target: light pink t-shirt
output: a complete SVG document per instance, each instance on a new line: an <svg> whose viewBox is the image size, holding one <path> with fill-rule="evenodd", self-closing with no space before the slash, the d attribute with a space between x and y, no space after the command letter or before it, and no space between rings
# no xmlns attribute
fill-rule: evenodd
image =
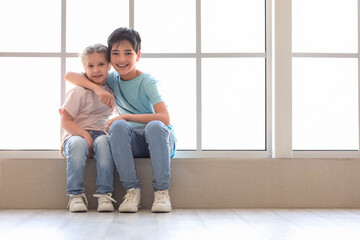
<svg viewBox="0 0 360 240"><path fill-rule="evenodd" d="M61 108L62 110L66 110L72 117L77 125L84 130L105 131L105 125L110 116L112 115L113 109L104 104L100 101L98 96L92 91L79 86L76 86L67 93L64 103ZM61 150L64 141L70 134L65 131L61 145ZM101 87L112 94L113 94L112 90L106 85Z"/></svg>

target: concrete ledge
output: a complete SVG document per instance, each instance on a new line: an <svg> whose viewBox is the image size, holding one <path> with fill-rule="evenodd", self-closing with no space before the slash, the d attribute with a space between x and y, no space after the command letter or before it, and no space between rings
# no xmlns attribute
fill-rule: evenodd
<svg viewBox="0 0 360 240"><path fill-rule="evenodd" d="M172 160L171 181L171 187L170 191L173 208L360 208L360 191L359 187L360 179L360 159L188 159L177 158ZM36 208L47 209L66 208L67 203L66 190L66 164L65 159L0 159L0 209ZM138 174L142 182L142 200L141 204L143 208L150 208L153 200L152 183L152 172L150 160L140 158L135 160ZM96 208L96 200L91 196L95 191L96 168L95 160L91 159L87 162L84 179L84 184L88 198L90 208ZM114 196L118 201L117 206L121 202L124 192L119 180L119 176L115 172L115 189Z"/></svg>

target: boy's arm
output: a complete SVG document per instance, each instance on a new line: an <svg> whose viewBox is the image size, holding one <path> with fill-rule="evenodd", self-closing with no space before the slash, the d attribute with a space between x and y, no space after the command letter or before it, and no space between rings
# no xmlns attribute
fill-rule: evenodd
<svg viewBox="0 0 360 240"><path fill-rule="evenodd" d="M164 102L161 102L154 105L154 109L155 113L151 114L123 114L112 119L108 121L105 128L106 132L108 132L111 125L114 121L118 120L122 120L140 123L146 124L152 121L157 120L161 121L162 122L167 126L171 125L170 124L170 117L166 106Z"/></svg>
<svg viewBox="0 0 360 240"><path fill-rule="evenodd" d="M72 135L80 136L84 138L88 144L89 146L89 156L87 157L91 157L92 153L93 140L89 133L78 126L73 120L74 120L70 114L65 110L62 110L61 127L65 129L66 131Z"/></svg>
<svg viewBox="0 0 360 240"><path fill-rule="evenodd" d="M98 96L100 101L105 104L111 108L113 107L114 101L114 97L108 92L102 88L98 85L89 80L84 74L75 72L68 72L64 77L66 80L75 85L84 87L85 88L92 90Z"/></svg>

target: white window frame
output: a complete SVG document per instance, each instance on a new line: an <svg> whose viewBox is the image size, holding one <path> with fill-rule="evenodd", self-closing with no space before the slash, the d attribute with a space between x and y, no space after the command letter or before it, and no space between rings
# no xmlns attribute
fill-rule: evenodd
<svg viewBox="0 0 360 240"><path fill-rule="evenodd" d="M359 158L360 156L360 98L358 104L359 119L358 123L359 129L359 145L358 150L346 150L342 151L328 150L327 151L321 150L292 150L292 145L291 148L294 158L353 158ZM360 19L359 15L360 11L360 0L358 0L357 18L358 20L358 53L304 53L292 52L292 58L290 59L297 58L352 58L358 60L358 83L360 78L360 51L359 53L360 46ZM360 94L360 84L358 84L358 94ZM291 8L289 12L291 15ZM289 16L286 18L291 19ZM290 41L291 43L291 38Z"/></svg>
<svg viewBox="0 0 360 240"><path fill-rule="evenodd" d="M348 57L360 59L360 54L320 54L292 53L292 38L291 34L292 30L292 5L291 0L264 0L266 4L266 53L201 53L201 0L196 0L196 53L163 53L143 53L142 58L196 58L197 80L197 146L195 151L178 151L175 158L290 158L360 158L360 151L292 151L292 57ZM266 151L201 151L201 77L201 59L204 57L216 58L231 57L257 57L266 58ZM63 78L66 72L66 59L70 57L77 57L77 53L66 53L66 0L61 0L61 51L58 53L15 52L0 52L0 57L55 57L61 59L61 76L58 77L61 82L61 102L64 102L65 90L65 81ZM39 150L27 151L16 150L10 151L4 150L0 152L0 158L60 158L58 150ZM129 27L134 27L134 0L129 0ZM358 4L358 15L360 11L360 4ZM358 31L358 42L360 38L360 31ZM360 77L360 60L358 69ZM360 22L358 17L358 27L360 28Z"/></svg>

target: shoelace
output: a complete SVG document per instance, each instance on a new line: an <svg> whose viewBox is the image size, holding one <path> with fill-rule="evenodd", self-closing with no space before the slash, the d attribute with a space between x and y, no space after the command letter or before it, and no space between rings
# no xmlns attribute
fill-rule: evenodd
<svg viewBox="0 0 360 240"><path fill-rule="evenodd" d="M167 200L166 195L166 190L162 190L164 191L159 191L157 192L155 202L162 203L166 203L166 198Z"/></svg>
<svg viewBox="0 0 360 240"><path fill-rule="evenodd" d="M95 197L99 198L101 202L107 201L111 201L115 203L116 203L116 200L112 198L112 194L110 193L106 194L94 194L93 197Z"/></svg>
<svg viewBox="0 0 360 240"><path fill-rule="evenodd" d="M75 203L81 202L81 198L83 198L85 201L86 206L88 206L88 202L86 196L86 194L84 193L77 195L72 195L71 194L70 199L68 203L67 208L69 208L70 204L70 203L72 200L73 199L77 202Z"/></svg>
<svg viewBox="0 0 360 240"><path fill-rule="evenodd" d="M136 190L135 189L132 189L128 190L126 194L123 198L124 199L126 203L132 203L136 194Z"/></svg>

